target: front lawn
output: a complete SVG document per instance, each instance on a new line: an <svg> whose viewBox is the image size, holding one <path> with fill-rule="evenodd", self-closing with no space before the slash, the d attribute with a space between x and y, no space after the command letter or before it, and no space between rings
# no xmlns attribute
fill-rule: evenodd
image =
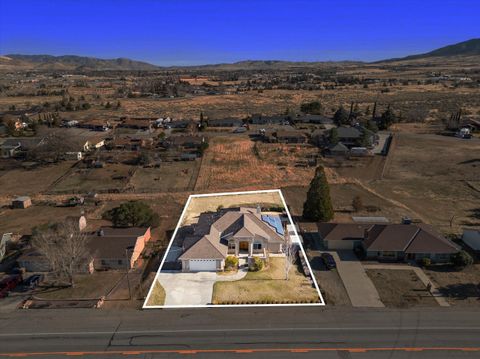
<svg viewBox="0 0 480 359"><path fill-rule="evenodd" d="M148 306L159 306L164 305L165 298L166 294L164 289L160 283L155 278L155 283L150 296L147 303L145 304Z"/></svg>
<svg viewBox="0 0 480 359"><path fill-rule="evenodd" d="M319 297L317 292L308 279L304 274L300 272L296 265L292 265L289 272L289 280L285 280L284 263L284 258L278 257L270 258L270 263L269 267L258 272L248 272L244 278L238 281L226 282L221 281L214 284L212 302L215 304L260 304L283 303L312 303L319 302Z"/></svg>

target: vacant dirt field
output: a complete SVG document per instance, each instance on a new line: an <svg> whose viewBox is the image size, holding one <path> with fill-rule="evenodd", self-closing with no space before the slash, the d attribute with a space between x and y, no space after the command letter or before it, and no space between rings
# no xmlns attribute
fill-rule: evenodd
<svg viewBox="0 0 480 359"><path fill-rule="evenodd" d="M245 137L237 138L216 137L211 143L206 153L197 183L196 190L212 190L245 188L246 189L278 188L290 184L307 184L313 176L314 167L296 167L298 161L306 161L307 156L317 153L317 149L309 146L273 144L256 143Z"/></svg>
<svg viewBox="0 0 480 359"><path fill-rule="evenodd" d="M424 271L436 284L440 292L447 297L450 304L457 306L480 306L480 264L476 264L461 270L457 270L449 266L433 266Z"/></svg>
<svg viewBox="0 0 480 359"><path fill-rule="evenodd" d="M243 205L256 206L257 204L264 205L279 206L283 207L283 202L278 192L262 192L264 193L241 194L217 196L197 197L192 198L188 207L185 212L185 215L183 219L182 225L188 224L196 221L196 219L201 213L209 211L216 211L219 206L226 208Z"/></svg>
<svg viewBox="0 0 480 359"><path fill-rule="evenodd" d="M31 229L35 226L51 222L60 222L69 216L80 216L80 207L59 207L43 205L34 205L25 209L14 209L4 208L0 209L0 233L8 232L19 233L23 235L31 234Z"/></svg>
<svg viewBox="0 0 480 359"><path fill-rule="evenodd" d="M85 193L91 191L97 192L98 191L119 190L119 191L125 188L131 175L135 169L134 167L122 164L105 164L103 168L77 168L71 173L53 186L52 192L77 193Z"/></svg>
<svg viewBox="0 0 480 359"><path fill-rule="evenodd" d="M168 162L164 163L158 168L138 168L137 170L130 180L129 186L136 191L145 192L158 192L181 191L193 190L193 186L195 182L201 162L198 160L196 161L188 161Z"/></svg>
<svg viewBox="0 0 480 359"><path fill-rule="evenodd" d="M480 139L462 140L457 138L426 134L416 134L399 132L397 136L397 142L386 170L384 180L380 181L374 181L369 185L383 195L389 198L403 203L416 212L421 214L429 222L446 231L450 231L449 224L450 220L454 215L453 230L459 231L461 227L471 225L480 225L478 213L480 194L474 187L480 180L480 159L478 155L480 148Z"/></svg>
<svg viewBox="0 0 480 359"><path fill-rule="evenodd" d="M40 289L36 296L42 299L96 299L106 295L110 290L114 288L118 281L125 276L125 273L120 271L106 271L102 272L95 272L91 274L78 274L75 279L76 280L75 287L68 287L64 288L54 287L50 288L46 287L40 287Z"/></svg>
<svg viewBox="0 0 480 359"><path fill-rule="evenodd" d="M271 258L269 267L258 272L248 272L245 278L237 281L229 282L215 282L212 300L214 304L224 303L239 304L248 302L267 303L300 302L307 303L318 302L319 298L318 294L309 281L298 269L296 265L292 266L289 273L289 279L285 281L285 274L283 265L285 258Z"/></svg>
<svg viewBox="0 0 480 359"><path fill-rule="evenodd" d="M423 283L417 276L413 270L383 269L367 269L366 272L374 284L380 296L381 301L388 307L401 308L405 308L417 306L438 306L437 302L427 290Z"/></svg>
<svg viewBox="0 0 480 359"><path fill-rule="evenodd" d="M16 169L0 172L0 196L29 195L36 194L43 191L49 187L49 185L66 173L75 162L71 161L64 161L53 165L43 166L33 169L28 170L22 169Z"/></svg>

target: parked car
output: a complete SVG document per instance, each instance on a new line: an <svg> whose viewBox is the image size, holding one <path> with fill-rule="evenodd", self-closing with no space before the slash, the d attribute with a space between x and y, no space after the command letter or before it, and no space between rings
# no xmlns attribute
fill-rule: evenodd
<svg viewBox="0 0 480 359"><path fill-rule="evenodd" d="M43 279L45 277L41 274L34 274L27 278L23 283L24 285L30 289L34 289Z"/></svg>
<svg viewBox="0 0 480 359"><path fill-rule="evenodd" d="M331 269L336 268L336 263L332 255L328 253L322 253L321 256L322 260L324 263L327 269Z"/></svg>
<svg viewBox="0 0 480 359"><path fill-rule="evenodd" d="M22 276L19 274L15 274L9 276L5 278L0 281L0 298L3 298L7 296L9 292L15 288L22 280Z"/></svg>

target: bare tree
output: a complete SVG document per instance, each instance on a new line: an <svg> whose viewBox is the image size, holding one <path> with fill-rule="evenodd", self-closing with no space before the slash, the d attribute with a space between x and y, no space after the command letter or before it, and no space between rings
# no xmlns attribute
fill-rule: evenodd
<svg viewBox="0 0 480 359"><path fill-rule="evenodd" d="M284 246L285 261L284 265L285 273L285 280L289 280L289 274L291 267L295 261L295 257L298 249L296 245L292 243L292 241L289 234L286 237L286 242Z"/></svg>
<svg viewBox="0 0 480 359"><path fill-rule="evenodd" d="M64 223L54 225L47 229L35 235L33 241L33 246L42 254L46 257L54 273L60 278L65 279L74 287L74 274L84 271L89 259L91 258L87 247L88 238L85 233L81 232L77 224L73 221L68 221Z"/></svg>

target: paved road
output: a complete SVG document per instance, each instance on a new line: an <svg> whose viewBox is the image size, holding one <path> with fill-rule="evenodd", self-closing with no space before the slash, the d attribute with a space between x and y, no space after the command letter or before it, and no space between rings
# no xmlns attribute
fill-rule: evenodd
<svg viewBox="0 0 480 359"><path fill-rule="evenodd" d="M38 355L26 355L30 357L61 357L75 355L99 358L126 357L156 358L185 357L178 354L195 354L195 357L214 358L236 357L236 352L247 358L274 358L291 357L302 352L302 357L347 359L352 358L475 358L480 356L480 310L456 310L452 308L425 309L421 311L411 310L361 309L328 309L315 307L299 308L249 308L227 309L222 308L182 310L111 311L103 310L44 310L20 311L0 316L0 355L20 355L33 352Z"/></svg>

